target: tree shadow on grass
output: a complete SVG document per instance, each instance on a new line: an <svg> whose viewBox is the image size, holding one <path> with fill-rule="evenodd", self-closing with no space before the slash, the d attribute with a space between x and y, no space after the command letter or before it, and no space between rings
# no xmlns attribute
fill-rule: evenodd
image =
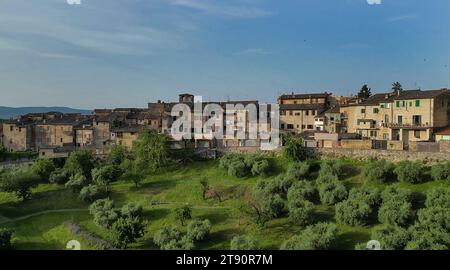
<svg viewBox="0 0 450 270"><path fill-rule="evenodd" d="M335 247L332 248L335 249L354 250L356 245L370 241L370 235L369 233L354 231L352 232L346 232L341 234L337 236Z"/></svg>
<svg viewBox="0 0 450 270"><path fill-rule="evenodd" d="M171 213L171 211L170 209L162 208L153 208L155 209L151 209L144 211L144 217L149 220L157 220L169 217Z"/></svg>
<svg viewBox="0 0 450 270"><path fill-rule="evenodd" d="M362 171L358 168L352 165L345 165L343 169L343 173L341 177L340 178L341 180L345 180L349 178L354 177L360 174L361 172Z"/></svg>
<svg viewBox="0 0 450 270"><path fill-rule="evenodd" d="M154 181L145 183L137 187L133 186L134 187L130 187L130 191L137 192L154 195L162 192L165 190L170 189L176 186L176 181L174 180L157 180L159 181Z"/></svg>

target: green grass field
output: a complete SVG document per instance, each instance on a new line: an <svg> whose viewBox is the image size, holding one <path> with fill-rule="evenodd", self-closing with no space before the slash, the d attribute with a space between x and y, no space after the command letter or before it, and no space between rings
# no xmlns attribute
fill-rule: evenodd
<svg viewBox="0 0 450 270"><path fill-rule="evenodd" d="M131 245L129 249L157 249L152 240L154 232L167 224L174 224L185 230L173 216L173 209L178 205L189 203L193 210L193 218L208 219L212 222L211 235L203 242L196 244L196 249L229 249L229 244L232 237L243 233L255 236L261 249L279 249L282 242L305 228L291 224L288 218L279 218L270 221L263 230L258 227L238 209L240 202L238 194L244 189L253 187L259 179L275 178L275 174L265 178L259 177L237 178L228 176L218 165L218 161L207 161L169 168L164 172L148 176L137 189L133 183L124 179L111 185L111 196L117 207L129 202L137 202L143 205L148 225L146 234L138 243ZM72 221L99 238L108 239L108 232L94 224L87 210L88 204L81 202L76 195L71 193L62 186L42 184L33 191L33 199L21 203L12 194L0 193L0 226L13 228L15 232L13 242L17 249L64 249L68 240L75 239L81 242L83 249L94 249L89 244L72 233L65 222ZM369 227L353 227L339 225L340 231L336 249L354 249L354 245L369 241L372 228L379 225L375 224ZM207 177L211 186L222 185L233 190L234 194L222 202L212 199L202 200L200 179ZM348 169L343 181L348 188L356 187L363 184L363 178L360 169L364 163L360 161L347 160ZM417 193L417 198L423 198L426 191L443 183L433 181L415 185L402 183L401 185ZM334 221L334 207L317 204L315 213L316 221ZM278 171L283 171L288 164L276 160ZM381 189L386 186L382 184L373 184Z"/></svg>

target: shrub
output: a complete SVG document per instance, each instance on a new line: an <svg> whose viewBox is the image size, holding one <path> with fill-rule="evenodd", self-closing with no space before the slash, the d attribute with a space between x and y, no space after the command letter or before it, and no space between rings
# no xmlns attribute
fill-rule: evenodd
<svg viewBox="0 0 450 270"><path fill-rule="evenodd" d="M435 224L425 224L417 223L408 229L411 241L407 244L405 249L410 250L448 250L450 247L450 235L447 230Z"/></svg>
<svg viewBox="0 0 450 270"><path fill-rule="evenodd" d="M406 189L401 188L396 185L389 185L381 194L381 196L383 203L391 200L398 201L411 202L412 198L412 192Z"/></svg>
<svg viewBox="0 0 450 270"><path fill-rule="evenodd" d="M265 160L260 160L255 162L252 167L251 170L252 175L255 176L259 175L263 176L267 175L268 171L269 171L270 165L268 161L268 160L263 159Z"/></svg>
<svg viewBox="0 0 450 270"><path fill-rule="evenodd" d="M240 235L242 236L237 236L233 237L231 241L230 248L232 250L256 250L257 248L257 242L255 238L251 236L247 235Z"/></svg>
<svg viewBox="0 0 450 270"><path fill-rule="evenodd" d="M314 225L309 226L298 235L294 236L290 239L284 242L281 249L286 250L325 250L330 249L335 242L337 237L338 232L337 225L330 223L319 223Z"/></svg>
<svg viewBox="0 0 450 270"><path fill-rule="evenodd" d="M13 248L11 240L12 238L13 232L14 231L8 228L0 228L0 250L9 250Z"/></svg>
<svg viewBox="0 0 450 270"><path fill-rule="evenodd" d="M247 169L245 164L240 161L236 160L228 164L228 171L227 171L229 176L239 177L243 177L247 175Z"/></svg>
<svg viewBox="0 0 450 270"><path fill-rule="evenodd" d="M317 195L317 191L313 184L311 182L303 181L299 181L291 186L289 189L287 196L288 201L300 197L311 202L315 202Z"/></svg>
<svg viewBox="0 0 450 270"><path fill-rule="evenodd" d="M440 188L435 188L429 191L428 190L427 197L425 203L426 207L433 207L437 206L445 208L450 208L450 188L448 187L438 187Z"/></svg>
<svg viewBox="0 0 450 270"><path fill-rule="evenodd" d="M381 195L378 189L365 186L363 186L363 187L351 189L349 193L349 199L360 201L362 201L369 205L372 208L379 206L381 203Z"/></svg>
<svg viewBox="0 0 450 270"><path fill-rule="evenodd" d="M187 237L183 237L181 233L176 226L169 226L165 225L162 229L157 231L154 235L153 240L155 245L159 246L161 250L190 250L194 248L193 242Z"/></svg>
<svg viewBox="0 0 450 270"><path fill-rule="evenodd" d="M184 205L174 209L175 216L180 222L182 226L184 226L184 222L187 220L192 218L192 209L188 206L190 205Z"/></svg>
<svg viewBox="0 0 450 270"><path fill-rule="evenodd" d="M264 212L269 216L274 218L282 216L284 212L285 202L278 193L274 195L271 195L267 196L265 200L264 199L263 208Z"/></svg>
<svg viewBox="0 0 450 270"><path fill-rule="evenodd" d="M283 155L285 159L296 162L305 160L309 158L309 155L307 150L303 145L303 139L299 137L295 137L291 135L287 134L283 136Z"/></svg>
<svg viewBox="0 0 450 270"><path fill-rule="evenodd" d="M89 208L90 214L94 216L94 223L101 227L106 228L110 228L115 221L119 218L119 214L114 208L114 204L112 200L106 199L100 199L91 204Z"/></svg>
<svg viewBox="0 0 450 270"><path fill-rule="evenodd" d="M337 182L339 181L337 176L334 175L329 173L323 173L321 174L320 174L316 181L317 185L319 186L325 184L334 183L332 182Z"/></svg>
<svg viewBox="0 0 450 270"><path fill-rule="evenodd" d="M110 164L115 165L121 165L123 161L127 158L128 154L128 152L126 148L124 146L120 145L114 145L111 149L109 154L108 155L107 160Z"/></svg>
<svg viewBox="0 0 450 270"><path fill-rule="evenodd" d="M336 176L337 178L341 178L343 176L345 167L344 163L340 160L326 160L322 162L320 171L319 172L320 175L324 175L330 174Z"/></svg>
<svg viewBox="0 0 450 270"><path fill-rule="evenodd" d="M119 166L115 165L107 165L99 168L96 168L92 170L92 177L94 182L98 184L105 185L107 185L113 182L117 181L117 180L123 173L122 169Z"/></svg>
<svg viewBox="0 0 450 270"><path fill-rule="evenodd" d="M34 174L38 175L41 179L41 181L49 181L49 178L52 172L56 169L54 164L53 164L52 160L48 159L39 159L35 161L34 161L31 167L32 170Z"/></svg>
<svg viewBox="0 0 450 270"><path fill-rule="evenodd" d="M312 221L314 208L314 205L310 202L306 200L301 196L294 198L291 195L290 200L288 200L289 217L291 221L298 225L304 225L308 224Z"/></svg>
<svg viewBox="0 0 450 270"><path fill-rule="evenodd" d="M64 184L69 181L69 174L63 169L59 168L52 172L49 178L49 180L51 183L58 184Z"/></svg>
<svg viewBox="0 0 450 270"><path fill-rule="evenodd" d="M441 205L438 205L434 206L421 209L418 212L418 222L421 224L426 224L430 226L432 226L436 225L450 232L450 208L439 206Z"/></svg>
<svg viewBox="0 0 450 270"><path fill-rule="evenodd" d="M73 176L79 174L83 176L87 179L91 179L91 172L94 167L94 157L92 153L90 151L86 150L79 150L71 153L67 159L64 168L69 174L69 175Z"/></svg>
<svg viewBox="0 0 450 270"><path fill-rule="evenodd" d="M131 202L123 206L120 211L122 217L137 217L142 218L144 215L143 209L142 205L135 203Z"/></svg>
<svg viewBox="0 0 450 270"><path fill-rule="evenodd" d="M411 203L406 201L398 200L389 200L387 201L383 201L378 213L378 217L380 222L390 225L394 225L401 226L406 225L411 220L413 216L413 212Z"/></svg>
<svg viewBox="0 0 450 270"><path fill-rule="evenodd" d="M114 222L111 228L112 234L112 238L113 244L117 247L122 249L126 249L128 245L135 242L136 240L144 235L146 223L138 217L121 217L116 221Z"/></svg>
<svg viewBox="0 0 450 270"><path fill-rule="evenodd" d="M408 231L400 227L396 226L387 226L375 229L372 234L372 239L376 239L380 242L382 250L400 250L404 249L409 240L409 235Z"/></svg>
<svg viewBox="0 0 450 270"><path fill-rule="evenodd" d="M423 169L423 165L419 162L413 162L405 160L398 163L397 166L394 171L397 175L399 181L403 182L414 183L419 183L423 181L423 177L422 173Z"/></svg>
<svg viewBox="0 0 450 270"><path fill-rule="evenodd" d="M22 168L20 169L16 169L8 171L0 175L0 191L15 193L20 199L25 200L30 199L31 195L31 189L38 186L40 179L40 177L34 174L31 170Z"/></svg>
<svg viewBox="0 0 450 270"><path fill-rule="evenodd" d="M442 180L449 182L450 182L450 161L447 162L438 164L432 166L431 174L433 179L437 181Z"/></svg>
<svg viewBox="0 0 450 270"><path fill-rule="evenodd" d="M108 193L105 186L101 185L96 185L92 184L82 188L80 192L79 197L82 201L89 202L93 202L99 199L107 198L108 194Z"/></svg>
<svg viewBox="0 0 450 270"><path fill-rule="evenodd" d="M333 182L326 183L319 185L319 191L320 201L325 204L332 205L333 205L346 199L346 198L348 194L346 189L344 185L338 181L331 181Z"/></svg>
<svg viewBox="0 0 450 270"><path fill-rule="evenodd" d="M211 230L211 225L210 221L206 219L202 221L198 220L194 220L189 223L187 227L187 234L186 236L194 242L204 240L209 234Z"/></svg>
<svg viewBox="0 0 450 270"><path fill-rule="evenodd" d="M337 204L335 210L336 208L336 218L337 222L349 225L353 226L362 225L366 225L372 212L371 208L366 202L354 199L349 199L345 201Z"/></svg>
<svg viewBox="0 0 450 270"><path fill-rule="evenodd" d="M310 164L307 162L294 162L288 170L286 174L288 178L295 180L301 180L305 179L309 176L310 168Z"/></svg>
<svg viewBox="0 0 450 270"><path fill-rule="evenodd" d="M381 160L371 160L364 166L363 170L363 174L366 180L370 182L390 182L395 180L395 176L394 172L395 166L391 163L383 159Z"/></svg>
<svg viewBox="0 0 450 270"><path fill-rule="evenodd" d="M82 174L79 173L70 177L68 182L65 185L65 187L69 189L73 192L75 193L79 193L83 187L84 187L90 184L90 180L89 182L86 177Z"/></svg>

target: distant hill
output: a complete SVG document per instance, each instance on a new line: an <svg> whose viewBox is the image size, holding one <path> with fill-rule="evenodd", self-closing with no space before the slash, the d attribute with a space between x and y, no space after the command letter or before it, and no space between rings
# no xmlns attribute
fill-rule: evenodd
<svg viewBox="0 0 450 270"><path fill-rule="evenodd" d="M0 119L9 119L14 118L20 115L23 115L29 113L43 113L50 112L73 113L80 113L84 115L88 115L92 113L90 110L75 109L66 107L20 107L16 108L12 107L6 107L0 106Z"/></svg>

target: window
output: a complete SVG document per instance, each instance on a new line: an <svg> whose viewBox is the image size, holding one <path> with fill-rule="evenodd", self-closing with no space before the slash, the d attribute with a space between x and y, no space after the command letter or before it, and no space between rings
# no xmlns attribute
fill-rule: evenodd
<svg viewBox="0 0 450 270"><path fill-rule="evenodd" d="M385 115L384 119L385 117L384 121L387 125L389 122L389 115Z"/></svg>
<svg viewBox="0 0 450 270"><path fill-rule="evenodd" d="M10 130L12 133L13 129L13 126L10 126Z"/></svg>
<svg viewBox="0 0 450 270"><path fill-rule="evenodd" d="M409 102L409 107L412 107L412 101Z"/></svg>
<svg viewBox="0 0 450 270"><path fill-rule="evenodd" d="M413 124L415 125L419 125L423 124L421 122L421 115L413 115Z"/></svg>
<svg viewBox="0 0 450 270"><path fill-rule="evenodd" d="M312 115L316 115L316 111L314 109L312 112Z"/></svg>
<svg viewBox="0 0 450 270"><path fill-rule="evenodd" d="M330 121L334 121L334 117L330 117Z"/></svg>
<svg viewBox="0 0 450 270"><path fill-rule="evenodd" d="M373 108L373 113L375 114L379 113L379 109L377 108Z"/></svg>
<svg viewBox="0 0 450 270"><path fill-rule="evenodd" d="M309 110L306 110L305 113L307 117L309 114Z"/></svg>
<svg viewBox="0 0 450 270"><path fill-rule="evenodd" d="M389 134L388 133L384 133L383 136L383 140L388 140L389 138Z"/></svg>
<svg viewBox="0 0 450 270"><path fill-rule="evenodd" d="M405 107L406 103L405 101L402 101L402 107Z"/></svg>
<svg viewBox="0 0 450 270"><path fill-rule="evenodd" d="M63 138L60 138L60 142L62 143L63 142Z"/></svg>
<svg viewBox="0 0 450 270"><path fill-rule="evenodd" d="M377 131L370 131L370 137L377 137Z"/></svg>
<svg viewBox="0 0 450 270"><path fill-rule="evenodd" d="M297 101L294 101L294 104L297 104Z"/></svg>
<svg viewBox="0 0 450 270"><path fill-rule="evenodd" d="M302 129L305 129L307 127L304 125L302 125Z"/></svg>
<svg viewBox="0 0 450 270"><path fill-rule="evenodd" d="M403 116L399 115L398 117L397 115L397 122L398 124L402 124L403 122Z"/></svg>
<svg viewBox="0 0 450 270"><path fill-rule="evenodd" d="M297 128L300 128L300 125L297 125Z"/></svg>
<svg viewBox="0 0 450 270"><path fill-rule="evenodd" d="M400 107L400 101L396 101L396 106L397 108Z"/></svg>
<svg viewBox="0 0 450 270"><path fill-rule="evenodd" d="M308 125L308 129L313 129L313 125Z"/></svg>
<svg viewBox="0 0 450 270"><path fill-rule="evenodd" d="M295 116L300 116L301 115L298 111L297 113L296 111Z"/></svg>
<svg viewBox="0 0 450 270"><path fill-rule="evenodd" d="M293 124L288 124L287 127L287 129L294 129L294 128Z"/></svg>
<svg viewBox="0 0 450 270"><path fill-rule="evenodd" d="M283 124L281 124L281 129L284 129L285 127L285 125Z"/></svg>
<svg viewBox="0 0 450 270"><path fill-rule="evenodd" d="M289 115L292 116L293 115L293 111L289 111Z"/></svg>
<svg viewBox="0 0 450 270"><path fill-rule="evenodd" d="M366 109L361 109L361 113L363 114L366 113Z"/></svg>
<svg viewBox="0 0 450 270"><path fill-rule="evenodd" d="M420 130L414 130L414 136L415 138L420 139Z"/></svg>

